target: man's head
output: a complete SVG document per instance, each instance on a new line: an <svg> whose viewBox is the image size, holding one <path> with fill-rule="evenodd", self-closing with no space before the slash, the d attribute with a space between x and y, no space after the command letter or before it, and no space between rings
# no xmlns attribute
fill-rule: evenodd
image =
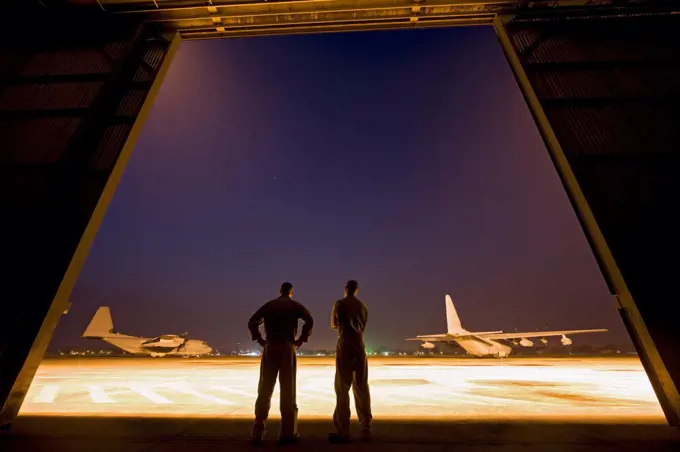
<svg viewBox="0 0 680 452"><path fill-rule="evenodd" d="M345 286L345 295L348 296L353 296L357 294L358 290L358 285L357 281L353 280L348 280Z"/></svg>
<svg viewBox="0 0 680 452"><path fill-rule="evenodd" d="M293 293L293 287L292 283L288 282L283 282L280 289L280 293L283 297L284 296L292 297Z"/></svg>

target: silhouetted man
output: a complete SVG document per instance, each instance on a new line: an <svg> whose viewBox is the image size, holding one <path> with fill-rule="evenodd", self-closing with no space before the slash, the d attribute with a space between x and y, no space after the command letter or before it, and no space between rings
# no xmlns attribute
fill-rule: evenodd
<svg viewBox="0 0 680 452"><path fill-rule="evenodd" d="M279 379L280 395L281 428L279 442L283 444L296 442L299 438L297 429L296 380L296 349L309 340L313 325L313 318L305 307L292 299L293 287L291 283L286 282L281 285L279 297L264 304L251 318L248 323L251 339L258 342L263 348L258 389L258 395L255 405L255 419L252 440L257 444L262 442L265 432L265 423L268 417L277 375ZM300 337L296 340L298 320L302 319L304 323ZM266 339L262 337L258 327L264 322Z"/></svg>
<svg viewBox="0 0 680 452"><path fill-rule="evenodd" d="M338 330L338 339L336 351L336 369L335 380L336 406L333 417L336 432L329 435L329 441L336 443L350 442L350 405L349 391L351 386L354 394L356 410L361 426L361 433L364 440L370 440L372 418L368 380L368 366L363 335L367 322L368 312L365 304L356 297L358 290L358 282L351 280L345 285L345 298L339 300L334 303L331 316L331 328Z"/></svg>

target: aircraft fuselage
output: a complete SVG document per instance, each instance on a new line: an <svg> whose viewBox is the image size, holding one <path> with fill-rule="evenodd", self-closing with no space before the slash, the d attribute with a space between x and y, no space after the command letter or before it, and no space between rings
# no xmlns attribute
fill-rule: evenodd
<svg viewBox="0 0 680 452"><path fill-rule="evenodd" d="M131 354L148 355L153 357L172 356L198 356L212 353L212 348L203 341L199 340L187 339L177 343L149 342L155 340L152 338L140 338L121 335L98 338Z"/></svg>
<svg viewBox="0 0 680 452"><path fill-rule="evenodd" d="M508 346L492 340L476 338L471 338L453 339L452 343L457 344L465 350L471 355L479 357L490 356L500 358L508 357L512 351L512 348Z"/></svg>

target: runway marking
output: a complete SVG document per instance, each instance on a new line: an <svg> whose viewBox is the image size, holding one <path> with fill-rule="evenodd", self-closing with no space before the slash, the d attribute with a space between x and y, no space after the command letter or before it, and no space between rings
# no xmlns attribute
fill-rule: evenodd
<svg viewBox="0 0 680 452"><path fill-rule="evenodd" d="M257 397L256 393L252 392L245 391L231 387L227 386L218 385L216 386L212 386L212 388L230 393L239 395L253 399Z"/></svg>
<svg viewBox="0 0 680 452"><path fill-rule="evenodd" d="M326 396L312 393L308 392L298 392L299 397L305 397L312 398L325 401L328 402L335 403L335 399L329 396Z"/></svg>
<svg viewBox="0 0 680 452"><path fill-rule="evenodd" d="M163 386L173 389L179 392L187 395L191 395L197 398L218 404L223 405L237 405L236 403L222 399L212 395L203 393L195 390L187 385L182 383L168 383Z"/></svg>
<svg viewBox="0 0 680 452"><path fill-rule="evenodd" d="M174 402L158 394L152 389L146 386L138 384L129 384L128 387L135 392L152 401L158 404L173 404Z"/></svg>
<svg viewBox="0 0 680 452"><path fill-rule="evenodd" d="M42 389L39 394L34 400L34 402L39 403L53 403L55 400L58 393L60 389L60 385L52 384L46 384Z"/></svg>
<svg viewBox="0 0 680 452"><path fill-rule="evenodd" d="M115 403L102 388L101 386L92 385L87 386L91 398L93 403Z"/></svg>
<svg viewBox="0 0 680 452"><path fill-rule="evenodd" d="M641 365L637 359L615 359L582 361L567 358L559 360L518 360L501 363L455 359L424 360L420 359L393 359L388 362L404 362L399 366L384 365L388 360L377 359L372 371L371 399L375 415L417 418L448 417L457 419L478 418L491 419L544 418L559 419L577 417L581 419L602 418L631 420L641 418L663 421L663 413ZM249 417L256 397L259 363L255 360L234 366L235 359L226 358L212 361L201 361L201 367L182 361L149 361L141 359L110 360L98 359L66 360L43 361L20 414L45 415L84 415L163 416L167 415ZM298 400L301 416L331 416L335 402L333 387L334 362L329 359L302 359L298 372ZM279 406L279 388L277 383L272 400L272 407ZM601 362L607 365L595 371L587 367Z"/></svg>

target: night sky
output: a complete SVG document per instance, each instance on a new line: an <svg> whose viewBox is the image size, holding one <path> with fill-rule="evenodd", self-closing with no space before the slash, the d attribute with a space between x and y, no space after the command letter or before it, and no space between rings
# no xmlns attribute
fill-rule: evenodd
<svg viewBox="0 0 680 452"><path fill-rule="evenodd" d="M89 345L79 337L99 305L110 305L118 332L149 336L186 332L226 352L248 341L246 321L258 306L277 295L280 283L289 279L296 287L295 298L309 308L317 321L309 349L333 347L335 337L328 324L332 302L341 297L345 279L359 280L360 295L369 307L367 346L416 347L403 339L417 334L445 332L444 293L451 293L465 327L471 331L594 328L610 328L611 334L574 336L574 345L629 342L598 269L491 27L277 37L183 43L174 60L72 296L72 311L61 320L53 346Z"/></svg>

